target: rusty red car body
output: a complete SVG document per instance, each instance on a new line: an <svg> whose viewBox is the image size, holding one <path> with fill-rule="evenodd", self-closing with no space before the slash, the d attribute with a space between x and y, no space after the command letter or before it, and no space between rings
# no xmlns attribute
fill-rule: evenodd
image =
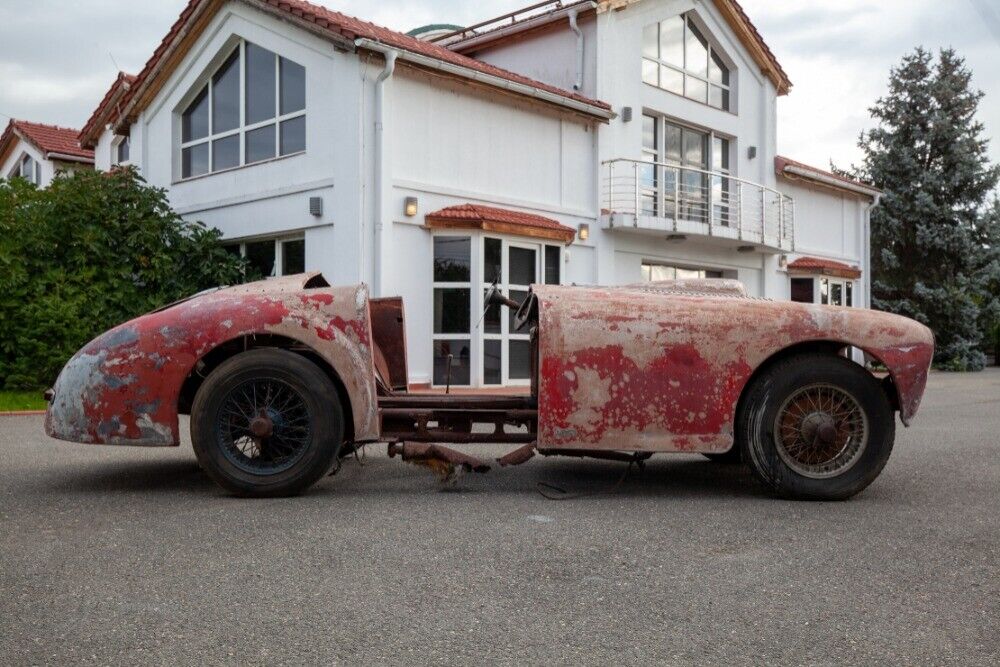
<svg viewBox="0 0 1000 667"><path fill-rule="evenodd" d="M67 363L56 382L46 418L46 431L51 437L84 443L151 446L175 446L179 444L178 409L184 382L195 372L198 362L219 346L251 337L276 336L299 343L314 351L336 374L350 399L354 436L359 442L378 438L378 420L367 287L329 287L316 273L227 288L204 294L118 326L88 344Z"/></svg>
<svg viewBox="0 0 1000 667"><path fill-rule="evenodd" d="M46 432L54 438L93 444L172 446L180 444L178 415L188 410L206 378L226 359L255 347L281 347L308 357L336 382L336 396L323 397L344 406L346 452L370 442L477 443L526 443L499 462L503 465L522 463L536 452L630 460L624 453L697 452L715 456L733 449L738 407L756 376L776 360L804 350L842 357L854 347L888 370L881 384L888 402L907 426L919 408L933 354L931 330L907 318L868 310L782 302L748 297L739 282L722 280L661 282L609 288L535 285L516 313L517 322L532 333L532 386L524 396L477 396L416 394L407 390L406 349L402 302L397 299L370 300L366 286L330 287L319 274L305 274L204 293L123 324L90 342L67 363L54 386L46 419ZM444 447L435 445L408 458L442 458L446 464L486 470Z"/></svg>
<svg viewBox="0 0 1000 667"><path fill-rule="evenodd" d="M621 288L533 287L540 313L539 449L564 447L606 449L611 442L618 450L724 452L732 446L734 417L738 400L754 371L774 355L803 344L824 342L859 348L888 367L903 423L907 424L919 408L933 352L933 336L927 328L911 320L876 311L773 301L748 297L737 281L676 281L669 284L637 285Z"/></svg>

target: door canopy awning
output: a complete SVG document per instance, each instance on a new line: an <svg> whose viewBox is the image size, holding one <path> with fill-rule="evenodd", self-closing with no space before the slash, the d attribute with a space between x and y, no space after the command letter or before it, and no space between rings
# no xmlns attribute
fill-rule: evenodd
<svg viewBox="0 0 1000 667"><path fill-rule="evenodd" d="M804 256L789 263L787 268L789 273L803 275L819 275L849 279L858 279L863 274L859 268L837 261L821 258Z"/></svg>
<svg viewBox="0 0 1000 667"><path fill-rule="evenodd" d="M576 236L576 230L555 220L534 214L477 204L466 203L441 209L425 216L426 227L432 229L458 229L477 230L560 242L569 245Z"/></svg>

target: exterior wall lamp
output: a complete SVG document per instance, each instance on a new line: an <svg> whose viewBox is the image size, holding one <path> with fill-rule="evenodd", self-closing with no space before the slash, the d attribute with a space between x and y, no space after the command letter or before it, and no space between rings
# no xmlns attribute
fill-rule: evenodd
<svg viewBox="0 0 1000 667"><path fill-rule="evenodd" d="M417 197L410 196L405 198L404 203L404 212L407 217L413 217L417 215L418 211L418 201Z"/></svg>
<svg viewBox="0 0 1000 667"><path fill-rule="evenodd" d="M581 241L585 241L589 239L589 223L582 223L579 228L578 232L578 236Z"/></svg>

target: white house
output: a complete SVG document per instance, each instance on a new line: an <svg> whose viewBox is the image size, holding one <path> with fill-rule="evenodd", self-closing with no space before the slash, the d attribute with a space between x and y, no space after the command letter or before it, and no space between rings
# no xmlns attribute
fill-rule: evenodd
<svg viewBox="0 0 1000 667"><path fill-rule="evenodd" d="M866 215L874 190L833 177L775 169L775 101L791 84L745 15L733 0L551 3L458 31L433 26L405 35L298 0L191 0L142 72L135 77L120 76L81 133L82 144L95 148L99 168L127 160L152 183L166 188L177 211L221 229L233 248L268 276L321 269L333 283L367 282L375 295L401 294L406 299L411 383L442 384L449 372L453 385L523 384L528 380L527 338L512 331L506 313L482 313L483 290L495 279L516 299L534 282L618 283L692 275L736 277L755 295L788 299L795 277L830 278L821 266L800 275L797 249L866 274ZM867 305L867 281L851 283L852 305Z"/></svg>
<svg viewBox="0 0 1000 667"><path fill-rule="evenodd" d="M22 177L40 187L47 187L58 172L82 168L93 168L94 155L92 150L83 148L78 141L79 130L19 120L11 119L0 137L0 178Z"/></svg>

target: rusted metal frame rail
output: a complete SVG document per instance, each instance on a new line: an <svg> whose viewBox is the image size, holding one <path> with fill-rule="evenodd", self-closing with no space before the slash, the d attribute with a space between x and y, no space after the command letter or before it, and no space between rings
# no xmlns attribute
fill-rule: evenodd
<svg viewBox="0 0 1000 667"><path fill-rule="evenodd" d="M382 439L388 441L430 442L463 444L482 443L533 443L537 438L537 411L534 398L528 397L456 396L411 396L381 397L379 410L382 428ZM473 432L474 424L492 425L494 430L487 432ZM527 427L527 431L510 433L505 430L506 425Z"/></svg>

